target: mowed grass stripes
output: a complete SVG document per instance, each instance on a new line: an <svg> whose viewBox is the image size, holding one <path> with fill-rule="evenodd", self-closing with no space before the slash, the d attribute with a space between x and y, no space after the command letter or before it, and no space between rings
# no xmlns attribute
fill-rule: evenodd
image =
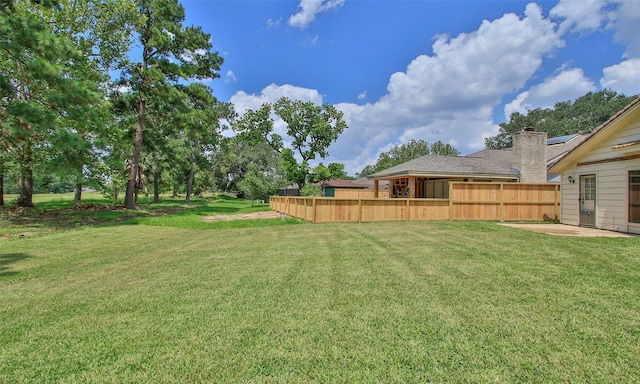
<svg viewBox="0 0 640 384"><path fill-rule="evenodd" d="M634 382L640 374L640 238L569 238L533 233L489 223L448 222L294 225L204 230L142 225L126 225L68 231L32 238L6 240L0 246L0 382L378 382Z"/></svg>

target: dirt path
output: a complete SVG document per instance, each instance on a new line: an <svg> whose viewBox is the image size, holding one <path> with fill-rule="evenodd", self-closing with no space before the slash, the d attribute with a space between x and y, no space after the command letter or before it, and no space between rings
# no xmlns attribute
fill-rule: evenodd
<svg viewBox="0 0 640 384"><path fill-rule="evenodd" d="M275 211L264 211L262 212L257 212L244 214L228 215L223 215L207 216L203 217L203 221L207 222L220 221L244 220L249 219L262 219L277 218L281 215Z"/></svg>

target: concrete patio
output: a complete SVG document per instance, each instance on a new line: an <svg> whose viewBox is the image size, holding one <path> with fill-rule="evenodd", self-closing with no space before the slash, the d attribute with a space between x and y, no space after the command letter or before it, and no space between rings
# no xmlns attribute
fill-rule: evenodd
<svg viewBox="0 0 640 384"><path fill-rule="evenodd" d="M501 223L501 225L554 235L565 236L590 237L636 237L637 235L612 231L583 227L574 226L562 224L530 224L508 223Z"/></svg>

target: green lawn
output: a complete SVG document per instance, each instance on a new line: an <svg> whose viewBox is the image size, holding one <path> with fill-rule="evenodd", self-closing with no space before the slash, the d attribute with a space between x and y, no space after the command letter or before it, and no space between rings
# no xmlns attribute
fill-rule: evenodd
<svg viewBox="0 0 640 384"><path fill-rule="evenodd" d="M218 228L267 226L295 223L299 220L290 219L283 221L278 219L264 220L246 220L227 222L207 222L203 220L206 216L241 214L270 210L268 203L254 205L250 202L223 195L193 199L191 204L186 205L183 198L172 198L163 196L158 204L153 204L151 198L141 198L136 210L125 210L122 204L115 204L104 198L98 193L83 193L82 204L78 207L74 206L74 193L67 194L55 194L34 195L35 208L25 209L13 207L12 202L17 196L11 195L5 198L8 206L0 207L0 241L8 238L41 235L56 231L71 229L80 227L131 224L139 224L159 226L173 226L185 228L213 229Z"/></svg>
<svg viewBox="0 0 640 384"><path fill-rule="evenodd" d="M242 228L188 225L186 220L167 217L145 217L113 224L64 230L22 238L11 237L0 241L0 382L22 383L45 382L208 382L347 382L542 382L631 383L640 378L640 238L584 238L558 237L499 226L494 223L453 222L310 225L275 225L279 220ZM203 214L195 210L182 216Z"/></svg>

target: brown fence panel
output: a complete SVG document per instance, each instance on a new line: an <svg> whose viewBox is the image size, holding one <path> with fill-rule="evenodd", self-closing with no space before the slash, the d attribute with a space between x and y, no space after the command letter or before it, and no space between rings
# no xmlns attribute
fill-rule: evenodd
<svg viewBox="0 0 640 384"><path fill-rule="evenodd" d="M420 220L445 220L449 219L449 199L409 199L409 220L419 221Z"/></svg>
<svg viewBox="0 0 640 384"><path fill-rule="evenodd" d="M500 204L496 202L454 202L451 211L451 218L454 220L489 220L496 221L501 220Z"/></svg>
<svg viewBox="0 0 640 384"><path fill-rule="evenodd" d="M407 203L406 199L367 199L361 201L361 222L398 221L407 219Z"/></svg>
<svg viewBox="0 0 640 384"><path fill-rule="evenodd" d="M450 195L453 196L451 203L452 220L488 220L519 221L528 220L532 221L557 220L559 209L559 185L547 183L542 184L504 183L451 183Z"/></svg>
<svg viewBox="0 0 640 384"><path fill-rule="evenodd" d="M287 205L287 201L286 197L276 196L270 198L270 206L272 210L283 213L288 214Z"/></svg>
<svg viewBox="0 0 640 384"><path fill-rule="evenodd" d="M413 220L448 220L537 221L557 220L560 206L559 184L484 183L473 183L451 182L449 186L449 199L416 199L380 198L376 199L360 198L275 197L271 198L270 205L273 210L316 223L343 222L371 222Z"/></svg>
<svg viewBox="0 0 640 384"><path fill-rule="evenodd" d="M375 191L371 189L349 189L343 188L341 189L337 188L334 190L335 194L335 198L361 199L374 198ZM388 198L388 191L384 190L379 192L378 198Z"/></svg>
<svg viewBox="0 0 640 384"><path fill-rule="evenodd" d="M317 223L340 222L359 222L359 201L356 199L345 199L323 198L317 198L316 201L314 222Z"/></svg>
<svg viewBox="0 0 640 384"><path fill-rule="evenodd" d="M559 196L558 198L559 185L555 184L503 184L504 204L504 212L502 220L509 221L534 220L557 220L559 209Z"/></svg>
<svg viewBox="0 0 640 384"><path fill-rule="evenodd" d="M505 203L504 208L503 221L555 221L557 220L555 207L553 203L549 204L535 204L513 203Z"/></svg>
<svg viewBox="0 0 640 384"><path fill-rule="evenodd" d="M458 202L468 203L475 202L498 202L500 197L500 189L501 183L472 183L450 182L450 194L449 198L453 200L454 204Z"/></svg>
<svg viewBox="0 0 640 384"><path fill-rule="evenodd" d="M556 184L536 184L506 183L501 185L503 185L504 201L507 202L549 202L553 203L555 200L555 196Z"/></svg>

